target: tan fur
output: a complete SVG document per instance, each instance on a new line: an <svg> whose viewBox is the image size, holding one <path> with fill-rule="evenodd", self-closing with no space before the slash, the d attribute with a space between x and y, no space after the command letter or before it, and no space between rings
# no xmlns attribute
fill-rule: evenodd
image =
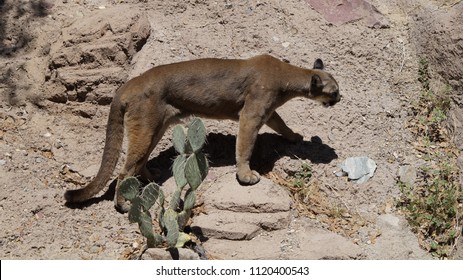
<svg viewBox="0 0 463 280"><path fill-rule="evenodd" d="M316 61L314 67L319 69L304 69L288 64L268 55L262 55L245 60L209 59L201 59L159 66L151 69L141 75L130 80L118 90L111 105L107 129L106 140L101 167L96 177L84 188L76 190L68 190L65 194L65 199L71 203L81 202L89 199L103 189L112 175L121 151L124 127L128 138L128 149L125 165L118 178L115 199L115 207L122 212L128 211L128 205L118 191L119 181L127 176L139 175L148 180L154 179L145 166L150 154L169 126L185 116L194 115L210 118L239 120L239 129L236 146L237 180L243 184L256 184L259 180L259 173L250 169L249 162L259 129L265 124L291 141L302 141L302 136L292 131L274 110L292 98L302 96L319 101L325 105L333 105L340 100L338 84L331 75L322 70L323 64L320 59Z"/></svg>

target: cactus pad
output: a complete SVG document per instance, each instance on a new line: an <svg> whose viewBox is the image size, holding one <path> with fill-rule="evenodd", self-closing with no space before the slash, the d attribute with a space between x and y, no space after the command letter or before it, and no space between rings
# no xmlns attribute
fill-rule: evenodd
<svg viewBox="0 0 463 280"><path fill-rule="evenodd" d="M175 247L180 248L184 246L186 242L190 241L191 239L191 237L187 234L183 232L180 232Z"/></svg>
<svg viewBox="0 0 463 280"><path fill-rule="evenodd" d="M205 142L206 138L206 131L205 127L203 123L200 118L196 118L189 124L188 128L187 137L192 149L194 153L198 152L201 149Z"/></svg>
<svg viewBox="0 0 463 280"><path fill-rule="evenodd" d="M195 192L191 189L190 189L186 192L184 202L184 209L186 210L190 210L194 207L196 196L195 197Z"/></svg>
<svg viewBox="0 0 463 280"><path fill-rule="evenodd" d="M185 176L191 188L194 190L200 185L207 175L209 166L207 160L205 156L202 152L198 152L190 155L187 160L185 166Z"/></svg>
<svg viewBox="0 0 463 280"><path fill-rule="evenodd" d="M131 205L130 209L128 213L128 218L130 222L139 222L141 213L143 209L142 207L142 203L140 197L135 197L135 198L131 200Z"/></svg>
<svg viewBox="0 0 463 280"><path fill-rule="evenodd" d="M177 220L178 216L177 211L176 213L173 209L169 208L170 209L167 209L163 216L165 225L167 230L166 240L168 244L170 247L174 247L176 245L179 235L179 228Z"/></svg>
<svg viewBox="0 0 463 280"><path fill-rule="evenodd" d="M141 184L139 180L137 178L133 177L126 177L120 184L120 191L124 198L130 201L136 197L138 195Z"/></svg>
<svg viewBox="0 0 463 280"><path fill-rule="evenodd" d="M178 187L183 188L187 183L187 181L185 177L185 172L184 172L186 160L186 155L184 154L179 154L174 161L173 166L173 175L175 180Z"/></svg>
<svg viewBox="0 0 463 280"><path fill-rule="evenodd" d="M186 134L185 135L184 128L180 125L178 125L174 127L173 132L173 144L176 151L180 154L186 153L185 152Z"/></svg>
<svg viewBox="0 0 463 280"><path fill-rule="evenodd" d="M160 186L155 183L150 183L144 188L141 197L140 195L141 201L141 203L144 209L144 210L148 211L154 204L158 198L161 191Z"/></svg>

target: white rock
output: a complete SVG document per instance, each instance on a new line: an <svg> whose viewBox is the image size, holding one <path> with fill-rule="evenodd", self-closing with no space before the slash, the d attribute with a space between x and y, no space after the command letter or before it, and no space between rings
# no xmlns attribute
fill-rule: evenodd
<svg viewBox="0 0 463 280"><path fill-rule="evenodd" d="M340 166L343 172L347 173L349 180L356 180L357 183L363 183L373 176L375 171L377 167L375 162L367 157L364 156L360 157L351 157L346 159Z"/></svg>

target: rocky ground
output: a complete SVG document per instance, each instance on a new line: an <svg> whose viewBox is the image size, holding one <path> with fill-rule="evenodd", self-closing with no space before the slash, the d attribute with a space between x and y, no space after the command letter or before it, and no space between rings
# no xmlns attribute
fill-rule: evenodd
<svg viewBox="0 0 463 280"><path fill-rule="evenodd" d="M192 227L205 237L202 244L209 259L427 259L433 257L422 249L396 204L400 191L397 185L398 172L402 166L418 166L422 160L414 149L414 137L407 127L410 117L410 105L420 90L418 79L419 54L430 53L437 62L442 56L451 61L461 53L461 34L441 36L450 48L440 54L428 44L434 37L419 36L432 24L443 34L460 22L459 13L463 7L461 1L324 1L299 0L281 1L174 1L45 0L0 1L0 224L0 258L5 259L124 259L137 257L144 242L136 225L129 223L127 217L113 210L113 187L81 207L69 207L64 204L63 194L66 189L82 187L96 174L101 160L109 105L114 91L123 83L153 66L202 57L241 58L267 53L296 65L310 68L316 58L322 58L328 71L338 80L343 98L336 106L327 109L307 99L294 99L277 110L289 126L304 136L304 142L290 144L267 128L263 128L254 152L252 164L264 177L261 183L251 187L239 186L234 177L234 147L237 124L231 121L204 120L209 134L206 149L212 169L201 189L201 209L193 218ZM364 155L375 161L377 168L373 177L361 185L334 174L345 158ZM284 187L305 162L311 166L313 191L303 212ZM173 184L169 167L175 155L169 130L153 153L150 165L163 171L161 183L168 190ZM461 89L461 72L452 67L452 71L439 73L457 89ZM454 109L454 131L460 131L461 109ZM441 24L448 12L455 12L454 23ZM426 14L440 15L434 23ZM463 256L460 243L455 256Z"/></svg>

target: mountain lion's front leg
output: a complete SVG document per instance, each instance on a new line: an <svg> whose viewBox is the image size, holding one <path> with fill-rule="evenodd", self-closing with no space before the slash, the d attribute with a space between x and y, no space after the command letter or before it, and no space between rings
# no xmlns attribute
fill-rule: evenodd
<svg viewBox="0 0 463 280"><path fill-rule="evenodd" d="M303 140L303 136L297 133L293 132L284 122L277 112L273 112L273 113L266 123L266 125L273 129L276 132L280 134L285 138L292 142L298 142Z"/></svg>
<svg viewBox="0 0 463 280"><path fill-rule="evenodd" d="M240 112L239 125L239 130L237 138L236 149L237 173L237 179L241 184L250 185L258 183L260 179L260 176L258 172L250 169L250 160L259 130L265 122L265 110L256 104L252 105L250 101Z"/></svg>

